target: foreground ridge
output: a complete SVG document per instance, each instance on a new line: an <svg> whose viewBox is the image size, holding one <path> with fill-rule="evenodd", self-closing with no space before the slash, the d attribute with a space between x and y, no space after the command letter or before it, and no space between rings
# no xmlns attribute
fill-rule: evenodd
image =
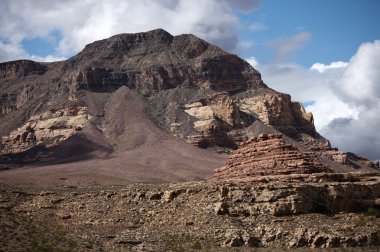
<svg viewBox="0 0 380 252"><path fill-rule="evenodd" d="M175 184L132 184L127 186L100 188L72 188L44 191L38 190L28 191L2 187L0 219L16 219L19 224L12 222L11 226L5 226L0 221L0 229L6 231L2 241L6 249L20 243L17 239L20 235L15 228L27 231L38 223L33 221L39 219L37 240L59 231L62 238L50 237L51 244L64 247L71 243L75 251L85 251L101 249L108 251L116 251L122 249L161 251L198 248L203 250L223 251L223 247L273 247L277 249L288 247L310 247L317 248L370 246L379 245L380 225L376 210L380 203L380 176L374 175L361 177L356 173L356 181L342 182L317 180L313 182L288 181L242 182L217 183L213 182L191 182ZM21 246L28 247L33 237L26 236L21 239ZM28 213L26 220L24 213Z"/></svg>

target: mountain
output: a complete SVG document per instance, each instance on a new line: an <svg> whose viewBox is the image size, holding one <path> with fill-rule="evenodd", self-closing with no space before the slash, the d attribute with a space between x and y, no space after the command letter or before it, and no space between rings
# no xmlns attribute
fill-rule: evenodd
<svg viewBox="0 0 380 252"><path fill-rule="evenodd" d="M112 184L117 183L179 181L209 178L215 169L223 166L229 154L241 144L262 134L280 134L285 144L290 144L301 152L311 152L322 168L334 172L368 172L377 170L378 164L352 153L345 153L331 147L329 142L315 131L312 113L307 113L300 102L292 101L290 96L271 89L262 81L260 73L242 59L202 40L191 34L174 36L161 29L147 32L132 34L121 34L89 44L78 54L67 60L53 63L42 63L25 60L0 63L0 119L1 153L2 174L8 181L41 180L45 183L54 185L68 182L52 179L60 170L60 176L72 179L79 183Z"/></svg>
<svg viewBox="0 0 380 252"><path fill-rule="evenodd" d="M65 61L44 63L22 60L0 63L0 234L0 251L230 251L226 247L264 247L279 251L289 248L367 247L364 251L380 251L380 182L379 163L331 147L329 141L315 131L312 113L307 113L300 102L292 101L290 96L271 89L263 82L259 73L245 61L192 35L173 36L160 29L143 33L118 35L89 44L80 53Z"/></svg>

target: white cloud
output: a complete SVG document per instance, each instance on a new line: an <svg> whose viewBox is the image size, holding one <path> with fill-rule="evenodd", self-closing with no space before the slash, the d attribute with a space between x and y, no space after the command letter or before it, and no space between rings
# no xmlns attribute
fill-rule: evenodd
<svg viewBox="0 0 380 252"><path fill-rule="evenodd" d="M48 56L42 57L35 55L30 55L26 58L28 58L35 61L40 62L52 62L66 60L67 58L62 56L46 55Z"/></svg>
<svg viewBox="0 0 380 252"><path fill-rule="evenodd" d="M70 0L64 2L41 0L30 1L26 0L5 0L0 3L1 14L0 23L5 25L0 25L0 62L19 57L32 57L25 53L20 45L24 39L41 38L46 39L51 38L53 33L59 33L61 37L58 42L57 51L54 57L70 56L79 51L88 43L120 33L131 33L151 30L158 28L162 28L175 35L186 33L192 33L229 51L235 50L238 45L237 31L239 24L239 20L235 10L249 12L259 8L260 0L241 0L237 1L227 0L220 1L216 0L144 0L136 1L128 0L124 1L114 0L103 1L91 0L76 1ZM9 50L10 46L15 50Z"/></svg>
<svg viewBox="0 0 380 252"><path fill-rule="evenodd" d="M291 94L294 100L305 102L312 102L305 108L313 113L317 130L324 136L330 140L332 144L344 150L364 155L372 159L380 160L380 135L378 131L380 127L380 70L380 41L362 44L349 62L314 65L309 69L293 64L255 65L257 69L261 72L264 82L276 90ZM257 60L252 63L257 64Z"/></svg>
<svg viewBox="0 0 380 252"><path fill-rule="evenodd" d="M252 31L259 31L266 30L268 27L264 24L259 22L255 22L248 26L248 29Z"/></svg>
<svg viewBox="0 0 380 252"><path fill-rule="evenodd" d="M3 43L1 40L0 43L0 63L3 59L8 60L14 60L22 58L26 58L27 54L21 46L17 44L9 43Z"/></svg>
<svg viewBox="0 0 380 252"><path fill-rule="evenodd" d="M322 129L322 133L331 138L339 146L343 146L354 152L366 155L373 159L380 160L380 136L378 133L380 126L380 61L380 39L371 43L365 43L360 46L357 52L351 59L341 78L336 81L333 87L334 91L339 98L351 107L355 108L358 112L357 118L340 118L331 122L329 125Z"/></svg>
<svg viewBox="0 0 380 252"><path fill-rule="evenodd" d="M295 56L300 49L311 40L311 33L307 32L300 32L292 36L283 38L279 38L270 45L274 48L274 53L273 55L275 60L279 62L283 62L286 61Z"/></svg>
<svg viewBox="0 0 380 252"><path fill-rule="evenodd" d="M258 62L255 57L252 56L252 57L247 58L246 60L251 66L256 67L258 66Z"/></svg>
<svg viewBox="0 0 380 252"><path fill-rule="evenodd" d="M354 106L363 106L367 109L371 109L375 106L380 104L380 39L371 43L365 43L360 46L356 54L351 59L341 79L334 85L336 91L345 102Z"/></svg>
<svg viewBox="0 0 380 252"><path fill-rule="evenodd" d="M349 62L338 61L337 62L333 62L327 65L326 64L318 63L314 63L310 68L311 70L315 70L321 73L323 73L331 69L343 68L347 67L348 63Z"/></svg>
<svg viewBox="0 0 380 252"><path fill-rule="evenodd" d="M261 72L264 82L274 89L282 92L291 94L293 99L299 101L310 104L305 107L309 110L313 112L316 127L319 131L321 129L334 119L344 117L353 116L357 115L357 111L349 106L340 99L334 92L333 86L337 79L339 79L343 72L343 69L334 69L330 71L322 73L308 69L298 65L287 63L289 64L260 65L260 64L255 67Z"/></svg>

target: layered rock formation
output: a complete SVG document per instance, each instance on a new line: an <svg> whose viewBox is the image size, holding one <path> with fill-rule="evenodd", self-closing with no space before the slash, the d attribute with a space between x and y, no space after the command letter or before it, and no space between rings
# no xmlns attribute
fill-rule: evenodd
<svg viewBox="0 0 380 252"><path fill-rule="evenodd" d="M291 101L290 95L271 92L267 92L260 95L250 96L240 96L235 100L241 111L253 115L259 119L266 125L270 125L275 127L280 131L288 135L296 135L301 132L306 133L315 138L316 133L312 114L306 112L301 103Z"/></svg>
<svg viewBox="0 0 380 252"><path fill-rule="evenodd" d="M151 95L160 90L169 89L182 85L186 85L209 88L219 91L232 91L265 86L261 81L260 74L241 59L234 55L229 54L214 46L192 35L182 35L174 37L165 31L160 29L146 33L128 34L120 34L105 40L97 41L86 46L84 50L69 61L75 66L80 65L78 70L74 72L68 80L73 91L77 89L104 90L102 91L112 90L123 85L134 88L145 95Z"/></svg>
<svg viewBox="0 0 380 252"><path fill-rule="evenodd" d="M243 125L240 117L239 110L227 92L223 93L220 93L193 103L184 105L184 111L189 115L197 119L193 124L194 129L200 133L196 135L191 135L186 138L188 142L196 146L205 148L206 147L214 144L221 147L233 147L236 145L233 140L228 137L227 132L235 128L239 128Z"/></svg>
<svg viewBox="0 0 380 252"><path fill-rule="evenodd" d="M324 167L319 160L316 154L312 152L304 152L292 144L286 144L282 135L267 134L263 134L256 138L252 139L246 142L242 143L238 150L231 155L225 167L216 170L214 177L218 179L233 179L240 178L242 179L256 176L273 175L306 174L326 172L332 172L328 168Z"/></svg>
<svg viewBox="0 0 380 252"><path fill-rule="evenodd" d="M45 144L47 148L58 144L80 131L88 124L91 117L87 114L87 107L72 107L67 109L55 110L50 110L42 114L33 116L21 127L13 131L7 136L3 136L0 143L1 149L0 154L21 152L40 144Z"/></svg>

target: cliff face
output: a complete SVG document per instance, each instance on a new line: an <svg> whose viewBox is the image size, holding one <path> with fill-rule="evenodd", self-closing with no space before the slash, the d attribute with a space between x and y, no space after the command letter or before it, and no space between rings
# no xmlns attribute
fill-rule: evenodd
<svg viewBox="0 0 380 252"><path fill-rule="evenodd" d="M344 169L345 162L343 156L329 146L327 141L315 131L312 114L305 111L301 103L292 101L290 95L280 93L268 88L263 82L259 73L245 61L214 46L192 35L173 36L165 31L160 29L144 33L121 34L89 44L77 55L65 61L44 64L25 60L0 63L0 117L1 153L5 155L20 151L25 152L38 146L51 146L51 139L62 139L55 141L56 145L78 133L77 126L94 129L105 143L112 146L115 151L135 148L140 145L125 148L131 136L126 130L112 130L108 127L117 121L117 127L121 128L140 127L138 122L120 121L116 112L107 108L131 103L124 101L126 97L120 96L115 100L110 99L116 91L122 89L132 90L137 93L136 102L143 104L144 109L139 110L145 119L168 136L180 138L194 146L227 153L236 148L243 142L260 134L269 132L286 135L317 156L326 167ZM70 117L49 117L52 111L86 111L85 122L72 123ZM60 124L62 134L57 137L57 131L49 129L56 123ZM364 167L364 161L359 161L359 167ZM22 138L26 133L28 140ZM114 139L126 139L121 142Z"/></svg>
<svg viewBox="0 0 380 252"><path fill-rule="evenodd" d="M31 92L33 92L33 88L27 87L21 89L13 92L7 92L7 89L9 89L9 81L22 79L27 76L36 75L42 75L46 70L46 66L39 63L28 60L19 60L15 61L0 63L0 84L2 91L0 97L0 114L6 114L17 109L22 106L25 102L31 98Z"/></svg>
<svg viewBox="0 0 380 252"><path fill-rule="evenodd" d="M21 77L33 74L42 74L46 71L45 67L41 64L30 60L18 60L16 61L6 62L4 63L0 63L0 79L14 77Z"/></svg>
<svg viewBox="0 0 380 252"><path fill-rule="evenodd" d="M265 86L262 82L259 73L246 62L234 55L229 54L214 46L192 35L183 35L174 37L163 30L155 30L147 33L129 34L122 34L87 45L83 51L68 61L76 70L69 80L72 90L81 89L111 91L123 85L137 90L144 95L151 95L161 90L174 88L182 85L209 88L218 91L238 91L253 87L257 88Z"/></svg>
<svg viewBox="0 0 380 252"><path fill-rule="evenodd" d="M242 111L256 116L262 122L266 125L274 126L283 133L290 135L296 135L301 132L305 133L313 137L316 137L316 131L314 125L313 116L310 112L307 113L300 102L295 102L291 101L291 95L271 92L260 95L249 97L239 97L237 100L237 104Z"/></svg>

